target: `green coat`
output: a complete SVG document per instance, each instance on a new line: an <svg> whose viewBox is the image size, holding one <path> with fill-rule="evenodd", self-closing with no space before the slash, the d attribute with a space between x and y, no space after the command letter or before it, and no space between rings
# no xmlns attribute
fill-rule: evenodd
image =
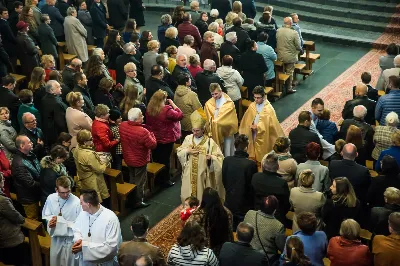
<svg viewBox="0 0 400 266"><path fill-rule="evenodd" d="M23 122L22 121L22 117L24 113L29 112L33 114L36 118L37 122L37 127L40 128L41 128L41 117L39 112L33 105L33 103L29 104L21 104L18 110L17 117L20 128L20 129L24 128Z"/></svg>

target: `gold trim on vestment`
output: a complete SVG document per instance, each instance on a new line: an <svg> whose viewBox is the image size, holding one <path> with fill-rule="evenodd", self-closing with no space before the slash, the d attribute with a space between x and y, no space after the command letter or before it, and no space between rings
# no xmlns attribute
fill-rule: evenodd
<svg viewBox="0 0 400 266"><path fill-rule="evenodd" d="M191 195L195 197L197 197L197 189L198 169L198 165L199 155L200 153L205 154L206 154L206 148L201 145L204 145L208 139L209 138L204 135L203 134L203 139L197 146L194 141L194 137L193 135L192 142L192 149L200 152L197 154L192 154L193 158L192 157L192 162L191 181L191 189L192 187Z"/></svg>

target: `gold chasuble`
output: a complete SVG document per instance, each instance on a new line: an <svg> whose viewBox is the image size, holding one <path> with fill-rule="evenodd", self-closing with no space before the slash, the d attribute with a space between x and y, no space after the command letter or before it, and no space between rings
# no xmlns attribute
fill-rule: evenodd
<svg viewBox="0 0 400 266"><path fill-rule="evenodd" d="M259 113L257 111L256 103L252 102L249 107L246 111L242 119L238 133L247 135L249 139L249 144L248 148L249 158L254 159L260 163L264 155L272 151L275 142L277 138L285 136L280 124L276 116L275 110L266 98L264 101L264 106ZM259 115L257 126L257 130L252 131L251 126L257 121L255 121L257 114Z"/></svg>
<svg viewBox="0 0 400 266"><path fill-rule="evenodd" d="M208 124L207 132L212 132L212 138L221 149L224 142L224 138L232 136L238 132L238 121L234 104L230 97L226 93L222 93L222 97L224 97L225 101L220 108L217 108L216 99L212 98L207 101L204 108L207 118L207 126ZM218 111L216 118L215 116L215 112Z"/></svg>
<svg viewBox="0 0 400 266"><path fill-rule="evenodd" d="M225 190L222 181L222 164L224 157L220 149L213 140L205 135L201 138L197 139L191 134L186 137L182 145L177 150L177 155L182 166L182 175L181 198L183 204L186 198L190 196L195 196L201 201L204 189L208 187L211 187L217 190L221 199L225 200ZM211 154L211 161L210 165L207 164L206 154ZM189 148L200 152L196 154L188 154Z"/></svg>

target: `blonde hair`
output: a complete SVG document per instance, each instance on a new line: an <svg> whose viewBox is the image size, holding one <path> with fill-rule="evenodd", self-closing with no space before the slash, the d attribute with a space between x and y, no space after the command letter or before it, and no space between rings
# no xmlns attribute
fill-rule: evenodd
<svg viewBox="0 0 400 266"><path fill-rule="evenodd" d="M132 62L127 63L124 67L124 72L127 73L127 72L132 70L137 67L136 66L133 62Z"/></svg>
<svg viewBox="0 0 400 266"><path fill-rule="evenodd" d="M147 46L148 50L153 50L157 48L159 48L159 42L156 40L152 40L148 42Z"/></svg>
<svg viewBox="0 0 400 266"><path fill-rule="evenodd" d="M79 92L72 92L74 91L70 92L66 95L66 100L71 107L76 107L78 102L83 98L82 94Z"/></svg>
<svg viewBox="0 0 400 266"><path fill-rule="evenodd" d="M125 119L130 109L137 105L140 105L142 102L143 94L139 95L139 91L136 85L130 84L129 84L124 88L125 90L125 95L120 104L120 110L121 108L123 118Z"/></svg>
<svg viewBox="0 0 400 266"><path fill-rule="evenodd" d="M223 25L223 20L220 18L219 18L214 21L217 23L218 23L219 27L222 23Z"/></svg>
<svg viewBox="0 0 400 266"><path fill-rule="evenodd" d="M386 198L387 203L392 204L400 205L400 190L394 187L389 187L385 190L384 194L385 200Z"/></svg>
<svg viewBox="0 0 400 266"><path fill-rule="evenodd" d="M355 240L359 238L360 232L361 229L359 223L352 219L345 219L341 224L340 231L340 235L349 240Z"/></svg>
<svg viewBox="0 0 400 266"><path fill-rule="evenodd" d="M102 116L103 116L109 113L109 109L110 110L108 106L103 104L98 104L95 108L95 116L99 118Z"/></svg>
<svg viewBox="0 0 400 266"><path fill-rule="evenodd" d="M165 101L167 98L167 94L166 92L162 90L159 90L155 92L148 103L147 112L149 115L154 117L159 115L163 107L162 103L165 103Z"/></svg>
<svg viewBox="0 0 400 266"><path fill-rule="evenodd" d="M234 3L233 1L232 8L232 12L238 13L242 12L242 3L239 1L235 1Z"/></svg>
<svg viewBox="0 0 400 266"><path fill-rule="evenodd" d="M300 171L299 178L299 182L301 186L308 188L312 187L313 184L315 180L315 175L312 171L311 169L306 169L301 172Z"/></svg>
<svg viewBox="0 0 400 266"><path fill-rule="evenodd" d="M178 31L176 27L171 27L167 29L165 33L165 37L168 38L175 39L178 34Z"/></svg>
<svg viewBox="0 0 400 266"><path fill-rule="evenodd" d="M233 20L238 17L238 14L231 11L227 14L227 15L225 19L225 23L229 25L232 25L233 24Z"/></svg>
<svg viewBox="0 0 400 266"><path fill-rule="evenodd" d="M35 67L32 72L31 75L31 79L29 83L28 84L28 89L32 91L34 93L40 87L45 85L43 78L45 75L45 70L41 67Z"/></svg>
<svg viewBox="0 0 400 266"><path fill-rule="evenodd" d="M346 205L348 207L355 207L357 204L357 198L352 185L349 180L345 177L338 177L333 180L336 184L336 193L332 197L333 202L336 203L342 203Z"/></svg>
<svg viewBox="0 0 400 266"><path fill-rule="evenodd" d="M92 140L92 136L91 132L85 129L81 130L80 130L77 135L77 141L79 145L84 145L85 143L86 142Z"/></svg>
<svg viewBox="0 0 400 266"><path fill-rule="evenodd" d="M112 88L113 84L113 80L109 78L105 77L103 77L100 81L98 86L99 88L100 89L110 91Z"/></svg>
<svg viewBox="0 0 400 266"><path fill-rule="evenodd" d="M396 132L392 134L392 139L391 137L392 143L395 146L400 146L400 132L398 129Z"/></svg>
<svg viewBox="0 0 400 266"><path fill-rule="evenodd" d="M45 69L46 67L49 63L51 63L55 64L55 60L53 56L54 55L48 54L44 55L41 58L41 64Z"/></svg>
<svg viewBox="0 0 400 266"><path fill-rule="evenodd" d="M6 107L0 107L0 113L4 110L9 114L10 114L10 110Z"/></svg>
<svg viewBox="0 0 400 266"><path fill-rule="evenodd" d="M203 40L207 40L206 39L213 36L213 32L209 31L206 31L203 36Z"/></svg>

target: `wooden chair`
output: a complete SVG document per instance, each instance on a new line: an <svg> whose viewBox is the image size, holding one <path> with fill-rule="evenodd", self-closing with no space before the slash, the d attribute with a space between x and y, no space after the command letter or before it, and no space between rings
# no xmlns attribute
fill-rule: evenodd
<svg viewBox="0 0 400 266"><path fill-rule="evenodd" d="M297 63L299 64L295 64L295 68L293 76L293 80L296 81L297 81L297 74L299 74L303 75L303 81L308 75L302 72L303 70L304 68L305 70L306 64Z"/></svg>
<svg viewBox="0 0 400 266"><path fill-rule="evenodd" d="M45 233L42 223L31 219L25 218L25 223L21 226L28 230L28 237L23 241L29 244L31 253L32 263L33 266L42 266L42 254L46 255L45 256L45 265L50 266L50 243L48 234ZM48 236L47 240L45 238Z"/></svg>
<svg viewBox="0 0 400 266"><path fill-rule="evenodd" d="M123 184L124 182L121 173L121 171L115 169L107 168L103 175L107 178L108 178L110 187L111 206L111 210L113 210L118 216L120 213L119 204L118 200L118 196L117 183Z"/></svg>
<svg viewBox="0 0 400 266"><path fill-rule="evenodd" d="M286 74L285 75L285 70L284 63L281 61L274 61L275 77L275 88L273 92L270 95L274 97L279 98L282 96L284 90L284 86L290 76Z"/></svg>
<svg viewBox="0 0 400 266"><path fill-rule="evenodd" d="M312 64L315 63L316 60L320 58L320 54L314 54L309 52L314 51L315 51L315 42L311 41L305 41L304 43L304 47L306 51L303 55L300 56L300 59L304 61L305 61L306 65L305 69L301 70L304 75L311 75L313 72L312 68Z"/></svg>
<svg viewBox="0 0 400 266"><path fill-rule="evenodd" d="M148 163L147 167L148 179L148 185L150 193L156 192L155 191L155 180L157 176L165 167L165 165L159 163L151 162L152 163Z"/></svg>
<svg viewBox="0 0 400 266"><path fill-rule="evenodd" d="M16 83L19 84L20 84L24 81L25 81L27 77L26 76L12 73L9 74L14 77L16 79Z"/></svg>
<svg viewBox="0 0 400 266"><path fill-rule="evenodd" d="M64 53L66 46L65 42L58 42L57 50L59 58L59 66L60 70L63 70L65 66L65 63L71 62L74 58L77 58L77 55Z"/></svg>
<svg viewBox="0 0 400 266"><path fill-rule="evenodd" d="M124 216L126 213L126 202L129 194L135 190L136 186L135 184L132 184L124 182L123 184L117 183L117 190L120 208L120 212L121 216Z"/></svg>
<svg viewBox="0 0 400 266"><path fill-rule="evenodd" d="M174 143L173 149L172 151L170 160L171 164L171 170L177 170L181 168L177 155L177 148L181 146L182 145L178 143Z"/></svg>

